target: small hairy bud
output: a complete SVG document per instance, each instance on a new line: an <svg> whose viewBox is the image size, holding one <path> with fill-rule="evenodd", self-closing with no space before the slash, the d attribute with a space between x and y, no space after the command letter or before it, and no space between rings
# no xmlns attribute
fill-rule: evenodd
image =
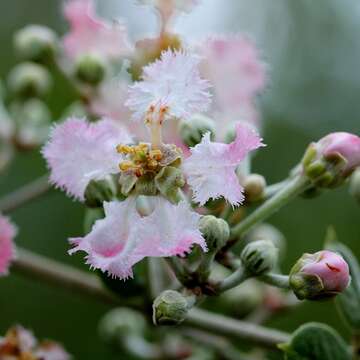
<svg viewBox="0 0 360 360"><path fill-rule="evenodd" d="M181 122L180 129L180 135L183 141L187 146L192 147L196 145L201 142L202 138L205 133L210 132L211 136L210 135L211 140L214 140L215 132L215 124L213 120L203 115L199 114L195 114L189 120Z"/></svg>
<svg viewBox="0 0 360 360"><path fill-rule="evenodd" d="M85 193L85 203L88 207L92 208L101 207L104 201L109 201L113 200L117 193L116 185L114 180L110 175L106 179L95 181L97 180L91 180L86 188Z"/></svg>
<svg viewBox="0 0 360 360"><path fill-rule="evenodd" d="M104 60L100 56L93 54L89 54L81 56L77 59L75 66L75 77L80 81L87 84L94 86L98 85L105 77L106 69L106 65Z"/></svg>
<svg viewBox="0 0 360 360"><path fill-rule="evenodd" d="M40 65L33 63L29 62L25 62L17 65L12 69L9 75L8 80L8 85L10 90L15 96L26 97L40 97L48 93L50 89L52 84L52 80L50 74L46 68Z"/></svg>
<svg viewBox="0 0 360 360"><path fill-rule="evenodd" d="M255 202L259 200L263 197L265 188L266 188L266 181L264 177L264 176L257 174L250 174L250 175L246 177L243 183L243 185L245 192L245 197L248 202Z"/></svg>
<svg viewBox="0 0 360 360"><path fill-rule="evenodd" d="M166 290L159 295L154 301L153 306L153 321L155 325L176 325L182 322L186 317L188 310L188 304L186 299L183 295L176 291L170 290Z"/></svg>
<svg viewBox="0 0 360 360"><path fill-rule="evenodd" d="M277 262L278 258L278 250L271 241L267 240L259 240L250 243L246 245L241 254L242 263L245 268L249 272L253 275L261 275L272 270L275 266Z"/></svg>
<svg viewBox="0 0 360 360"><path fill-rule="evenodd" d="M360 166L360 138L356 135L344 132L335 132L337 133L332 133L319 140L318 142L310 144L303 158L302 163L305 174L311 179L316 186L321 187L334 187L340 185L356 168Z"/></svg>
<svg viewBox="0 0 360 360"><path fill-rule="evenodd" d="M349 269L348 265L342 257L342 256L331 251L324 250L311 254L305 253L295 264L291 270L290 275L290 285L296 296L301 300L305 299L310 300L315 300L333 297L340 293L347 288L350 280Z"/></svg>
<svg viewBox="0 0 360 360"><path fill-rule="evenodd" d="M207 215L202 217L199 223L199 228L205 239L208 247L209 251L217 251L221 249L225 245L229 238L230 234L230 229L228 223L224 220L216 217L212 215Z"/></svg>
<svg viewBox="0 0 360 360"><path fill-rule="evenodd" d="M58 38L55 32L49 28L44 26L36 25L29 25L17 31L14 36L14 44L15 50L20 58L31 61L40 62L45 62L52 59L55 55L58 49Z"/></svg>
<svg viewBox="0 0 360 360"><path fill-rule="evenodd" d="M117 308L108 312L101 320L99 324L99 333L102 339L107 342L111 343L115 343L121 337L125 335L137 335L141 336L145 330L146 326L145 320L143 316L140 312L126 308Z"/></svg>

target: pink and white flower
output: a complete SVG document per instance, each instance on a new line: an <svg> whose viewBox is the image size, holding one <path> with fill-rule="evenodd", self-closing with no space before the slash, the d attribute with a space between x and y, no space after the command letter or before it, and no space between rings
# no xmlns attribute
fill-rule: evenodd
<svg viewBox="0 0 360 360"><path fill-rule="evenodd" d="M8 275L8 270L11 263L15 256L15 247L13 242L14 236L15 238L17 232L16 227L12 224L8 218L3 216L0 213L0 276Z"/></svg>
<svg viewBox="0 0 360 360"><path fill-rule="evenodd" d="M211 101L209 91L210 85L208 81L201 78L198 67L200 60L198 56L182 51L175 51L169 50L162 53L161 59L143 68L143 80L131 86L129 92L129 97L126 104L134 113L133 118L138 120L145 119L147 114L152 109L155 111L166 110L167 117L188 119L193 113L206 111Z"/></svg>
<svg viewBox="0 0 360 360"><path fill-rule="evenodd" d="M90 53L95 53L100 55L107 59L117 59L129 55L132 50L127 37L127 31L124 25L119 23L109 23L97 17L95 10L93 0L68 0L64 7L64 15L70 25L70 32L64 37L63 42L64 48L68 57L74 60L80 55Z"/></svg>
<svg viewBox="0 0 360 360"><path fill-rule="evenodd" d="M227 144L210 141L210 133L205 134L200 144L191 149L191 156L184 161L184 169L187 176L187 181L193 192L194 201L198 202L200 205L204 205L210 198L215 199L223 197L234 206L241 204L244 200L243 189L239 182L236 172L236 168L249 152L263 146L262 140L249 126L239 123L236 126L236 137L233 143Z"/></svg>
<svg viewBox="0 0 360 360"><path fill-rule="evenodd" d="M178 255L183 255L188 252L193 244L198 244L205 250L206 246L198 227L200 215L191 211L188 205L184 202L174 205L164 199L156 199L154 210L150 215L141 217L136 209L136 198L130 197L122 202L116 202L104 203L105 218L97 221L90 233L83 238L69 239L76 246L69 252L83 251L87 253L87 263L92 267L100 270L120 279L125 279L133 276L132 266L146 257L164 257Z"/></svg>
<svg viewBox="0 0 360 360"><path fill-rule="evenodd" d="M71 118L63 123L55 126L52 130L49 141L44 147L42 153L46 160L51 171L50 180L54 185L66 191L68 195L72 196L76 199L83 201L85 189L91 180L99 180L103 179L110 174L114 174L118 172L118 165L122 158L116 151L116 145L123 143L128 143L132 141L131 137L125 129L118 126L112 121L107 118L96 123L89 123L85 119Z"/></svg>

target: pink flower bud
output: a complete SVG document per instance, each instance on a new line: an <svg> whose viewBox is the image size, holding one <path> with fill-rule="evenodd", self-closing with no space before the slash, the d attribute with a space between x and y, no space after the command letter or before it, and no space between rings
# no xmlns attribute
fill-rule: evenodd
<svg viewBox="0 0 360 360"><path fill-rule="evenodd" d="M330 251L324 250L314 253L316 254L305 254L299 259L290 272L290 284L296 296L300 299L318 300L317 299L332 297L345 290L350 282L349 268L348 265L340 255Z"/></svg>
<svg viewBox="0 0 360 360"><path fill-rule="evenodd" d="M328 135L323 138L317 142L316 146L318 150L325 159L331 159L339 155L345 159L346 163L342 171L346 175L352 172L356 167L360 166L360 138L356 135L344 132L336 132Z"/></svg>

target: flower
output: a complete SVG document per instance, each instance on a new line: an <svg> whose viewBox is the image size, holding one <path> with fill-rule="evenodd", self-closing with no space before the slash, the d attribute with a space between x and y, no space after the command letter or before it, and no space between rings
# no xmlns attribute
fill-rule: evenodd
<svg viewBox="0 0 360 360"><path fill-rule="evenodd" d="M96 123L89 123L85 119L71 118L63 123L55 126L52 130L49 141L44 147L42 153L46 160L51 171L50 180L54 185L66 191L68 195L83 201L86 187L91 180L100 180L111 174L118 173L118 164L122 158L116 151L116 146L120 143L127 143L131 142L131 137L125 129L115 125L113 121L106 119L100 121Z"/></svg>
<svg viewBox="0 0 360 360"><path fill-rule="evenodd" d="M199 244L202 248L206 249L205 243L198 228L199 215L191 211L186 203L174 205L163 199L156 198L153 212L147 216L141 217L136 209L136 198L131 196L122 202L115 201L104 204L105 218L97 221L93 227L91 232L83 238L70 239L71 243L76 246L69 252L83 251L87 253L87 262L92 267L100 270L120 279L125 279L132 276L132 266L147 256L164 257L176 255L182 255L189 250L193 244Z"/></svg>
<svg viewBox="0 0 360 360"><path fill-rule="evenodd" d="M17 231L14 225L10 222L8 218L5 217L0 214L0 276L7 275L8 273L8 269L12 260L14 259L15 255L15 249L14 245L13 240L16 235Z"/></svg>
<svg viewBox="0 0 360 360"><path fill-rule="evenodd" d="M149 112L165 112L167 117L176 118L189 118L193 113L205 111L210 104L210 95L208 91L210 85L208 81L201 78L198 67L200 60L198 56L182 51L176 51L168 50L163 52L160 59L149 65L143 68L143 80L131 86L129 92L129 97L126 104L134 113L133 118L138 120L145 119Z"/></svg>
<svg viewBox="0 0 360 360"><path fill-rule="evenodd" d="M319 153L326 159L330 159L331 160L334 156L339 155L343 157L347 162L342 170L343 174L350 174L355 168L360 166L360 137L356 135L350 133L344 132L336 132L328 135L319 140L315 145Z"/></svg>
<svg viewBox="0 0 360 360"><path fill-rule="evenodd" d="M116 59L120 57L126 56L132 51L128 41L126 27L119 23L110 24L97 17L95 12L94 5L92 0L68 0L64 7L64 16L69 21L70 27L70 32L64 37L63 42L65 51L68 57L74 60L79 55L86 53L96 53L110 59Z"/></svg>
<svg viewBox="0 0 360 360"><path fill-rule="evenodd" d="M331 251L325 250L310 254L304 254L296 263L291 270L290 275L290 285L298 298L301 299L305 299L314 300L322 298L332 297L345 290L350 282L350 277L348 265L341 255Z"/></svg>
<svg viewBox="0 0 360 360"><path fill-rule="evenodd" d="M260 57L257 49L250 39L239 34L227 36L216 36L206 39L201 46L200 52L204 59L201 64L202 75L209 80L213 84L217 103L222 109L227 111L236 109L242 104L252 103L255 95L264 89L266 81L265 65L260 61Z"/></svg>
<svg viewBox="0 0 360 360"><path fill-rule="evenodd" d="M205 134L200 144L191 149L191 156L184 161L184 168L188 183L193 191L193 199L201 205L204 205L210 198L216 199L222 196L230 202L234 206L241 204L244 199L243 191L235 172L236 168L249 152L263 146L262 139L252 130L246 125L237 122L236 129L236 139L230 144L219 143L210 141L210 133Z"/></svg>

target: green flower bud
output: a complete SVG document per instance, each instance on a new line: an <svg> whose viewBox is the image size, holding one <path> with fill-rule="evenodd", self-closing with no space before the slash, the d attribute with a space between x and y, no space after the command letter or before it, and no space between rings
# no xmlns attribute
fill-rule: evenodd
<svg viewBox="0 0 360 360"><path fill-rule="evenodd" d="M15 66L11 71L8 78L8 84L10 91L16 96L25 97L40 97L48 93L50 89L52 84L52 80L50 74L47 69L40 65L34 63L26 62Z"/></svg>
<svg viewBox="0 0 360 360"><path fill-rule="evenodd" d="M116 197L117 191L116 185L113 177L109 176L105 179L96 181L92 180L88 185L85 191L85 205L91 208L101 207L104 201L111 201Z"/></svg>
<svg viewBox="0 0 360 360"><path fill-rule="evenodd" d="M104 60L100 57L96 55L92 54L89 54L82 56L76 61L75 68L75 77L80 81L87 84L94 86L98 85L105 77L106 69L106 65Z"/></svg>
<svg viewBox="0 0 360 360"><path fill-rule="evenodd" d="M132 310L128 308L118 308L110 311L102 318L99 324L99 333L101 338L105 341L109 343L115 344L125 335L136 335L141 336L144 332L146 327L146 323L144 317L140 312Z"/></svg>
<svg viewBox="0 0 360 360"><path fill-rule="evenodd" d="M162 168L155 178L155 184L157 188L163 196L167 198L174 203L178 202L179 198L179 189L185 185L185 180L181 170L175 167L169 166L165 166L167 167Z"/></svg>
<svg viewBox="0 0 360 360"><path fill-rule="evenodd" d="M20 57L25 60L33 61L38 62L46 62L54 58L58 48L58 38L55 32L49 28L44 26L36 25L29 25L21 29L16 32L14 38L14 44L15 50Z"/></svg>
<svg viewBox="0 0 360 360"><path fill-rule="evenodd" d="M272 270L276 265L278 258L278 249L274 245L272 241L266 240L259 240L250 243L246 245L241 254L242 263L246 270L253 275L261 275Z"/></svg>
<svg viewBox="0 0 360 360"><path fill-rule="evenodd" d="M228 224L225 220L216 217L212 215L207 215L202 217L199 223L199 228L205 239L207 245L210 252L216 252L222 248L227 242L229 238L230 234L230 229Z"/></svg>
<svg viewBox="0 0 360 360"><path fill-rule="evenodd" d="M17 130L15 138L17 146L22 149L31 149L41 145L48 139L48 137L51 125L51 114L49 109L45 102L39 99L34 98L21 102L13 102L10 106L11 117L15 120Z"/></svg>
<svg viewBox="0 0 360 360"><path fill-rule="evenodd" d="M265 178L261 175L257 174L249 174L245 179L243 183L243 185L245 192L245 197L246 201L250 202L254 202L259 201L263 197L266 186L266 182Z"/></svg>
<svg viewBox="0 0 360 360"><path fill-rule="evenodd" d="M176 325L181 323L186 317L188 310L188 304L186 299L183 295L176 291L170 290L166 290L159 295L154 301L153 306L153 321L155 325Z"/></svg>
<svg viewBox="0 0 360 360"><path fill-rule="evenodd" d="M192 147L196 145L201 142L202 138L205 133L210 132L212 141L215 135L215 124L213 120L203 115L199 114L195 114L189 120L181 122L180 129L180 135L183 141L187 146Z"/></svg>

